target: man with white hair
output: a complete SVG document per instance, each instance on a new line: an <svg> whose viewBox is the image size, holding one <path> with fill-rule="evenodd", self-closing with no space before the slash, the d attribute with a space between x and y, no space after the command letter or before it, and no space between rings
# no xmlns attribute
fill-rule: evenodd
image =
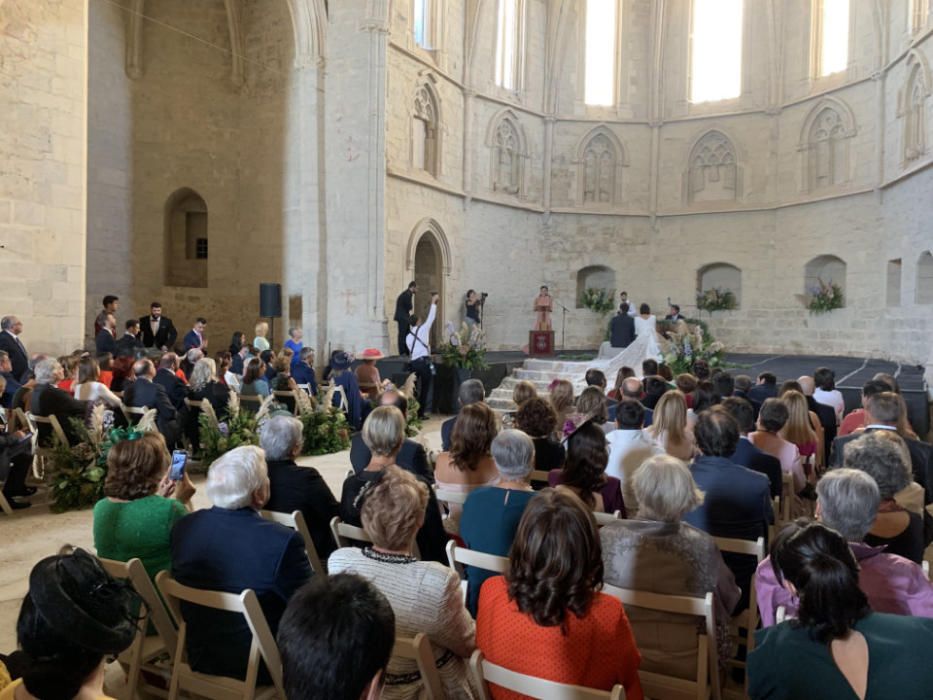
<svg viewBox="0 0 933 700"><path fill-rule="evenodd" d="M336 548L330 528L330 520L338 514L339 503L316 468L298 466L295 460L301 453L303 445L303 423L293 416L277 415L264 422L260 431L260 444L265 453L270 483L270 496L266 506L268 510L286 513L301 511L307 525L317 553L324 562Z"/></svg>
<svg viewBox="0 0 933 700"><path fill-rule="evenodd" d="M884 552L882 547L872 547L864 543L863 539L874 523L880 503L880 491L874 479L864 471L840 467L825 474L816 487L818 498L815 518L845 537L859 565L859 586L867 597L872 611L877 612L933 618L933 589L920 566L900 556ZM758 566L755 583L763 627L775 624L776 613L779 606L784 606L789 617L795 617L799 600L777 579L769 557ZM810 521L800 518L784 528L775 539L775 543L784 538L791 537Z"/></svg>
<svg viewBox="0 0 933 700"><path fill-rule="evenodd" d="M8 353L11 360L13 374L17 380L21 382L25 381L28 370L29 354L19 337L23 329L22 321L18 317L10 315L0 319L0 349Z"/></svg>
<svg viewBox="0 0 933 700"><path fill-rule="evenodd" d="M55 415L70 443L74 444L79 441L72 428L70 417L84 418L88 407L87 402L75 399L67 392L55 386L64 378L64 371L61 364L56 359L48 358L35 365L35 376L36 384L31 394L29 410L35 415L45 417ZM39 441L45 443L51 438L51 429L43 424L39 424Z"/></svg>
<svg viewBox="0 0 933 700"><path fill-rule="evenodd" d="M273 635L291 595L310 579L312 573L301 537L296 531L265 519L258 513L269 498L269 480L263 451L254 445L230 450L211 465L207 474L206 492L214 507L197 511L177 522L171 536L172 576L182 584L200 589L237 593L249 588L255 591ZM252 636L243 615L182 604L182 613L187 623L187 652L193 671L244 679ZM264 666L259 677L259 684L271 683Z"/></svg>

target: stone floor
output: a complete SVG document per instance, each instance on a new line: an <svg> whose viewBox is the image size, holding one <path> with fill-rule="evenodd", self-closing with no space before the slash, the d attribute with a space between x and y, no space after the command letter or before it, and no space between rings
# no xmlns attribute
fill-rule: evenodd
<svg viewBox="0 0 933 700"><path fill-rule="evenodd" d="M88 510L58 514L51 514L41 491L33 500L35 506L10 517L0 514L0 612L0 652L7 653L16 648L15 624L22 598L28 588L28 575L35 563L44 557L54 554L65 544L83 547L93 551L92 522L92 511ZM325 456L300 458L299 463L317 468L338 498L349 466L349 452L343 452ZM425 424L419 439L430 450L440 450L440 426L443 418L433 418ZM195 508L211 506L203 490L204 476L199 476L192 479L199 490L194 499Z"/></svg>

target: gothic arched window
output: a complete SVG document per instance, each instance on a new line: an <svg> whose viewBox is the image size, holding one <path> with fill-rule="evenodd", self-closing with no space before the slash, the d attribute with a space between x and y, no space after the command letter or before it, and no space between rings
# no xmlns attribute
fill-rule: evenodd
<svg viewBox="0 0 933 700"><path fill-rule="evenodd" d="M710 131L698 140L690 155L688 174L688 202L734 200L737 196L738 167L735 149L730 139L718 131Z"/></svg>
<svg viewBox="0 0 933 700"><path fill-rule="evenodd" d="M599 127L584 140L578 152L579 182L579 198L582 204L608 205L616 202L620 189L620 167L623 155L621 145L615 135L605 127Z"/></svg>
<svg viewBox="0 0 933 700"><path fill-rule="evenodd" d="M436 97L431 87L425 83L418 88L415 94L413 106L412 133L412 164L414 168L426 171L436 177L439 171L439 111Z"/></svg>
<svg viewBox="0 0 933 700"><path fill-rule="evenodd" d="M492 141L493 158L492 165L492 190L516 195L521 192L524 152L523 138L518 126L511 117L506 116L501 119L495 129Z"/></svg>

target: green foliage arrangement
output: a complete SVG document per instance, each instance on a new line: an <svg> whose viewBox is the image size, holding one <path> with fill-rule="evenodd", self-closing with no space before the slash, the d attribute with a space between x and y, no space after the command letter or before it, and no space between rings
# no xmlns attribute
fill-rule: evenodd
<svg viewBox="0 0 933 700"><path fill-rule="evenodd" d="M199 458L203 465L209 465L226 452L240 446L259 444L258 426L259 422L256 415L248 411L239 409L234 413L228 413L225 421L217 421L215 417L203 412L199 416L200 446L201 450Z"/></svg>
<svg viewBox="0 0 933 700"><path fill-rule="evenodd" d="M698 309L711 313L715 311L732 310L736 309L738 305L736 297L732 290L725 288L714 287L698 293L696 298L696 302Z"/></svg>
<svg viewBox="0 0 933 700"><path fill-rule="evenodd" d="M340 409L329 406L324 406L318 410L302 411L299 416L303 426L303 455L323 455L335 453L348 449L350 445L350 430L344 414Z"/></svg>
<svg viewBox="0 0 933 700"><path fill-rule="evenodd" d="M809 290L807 307L812 314L820 314L844 307L845 303L844 293L839 285L831 281L827 282L818 279L818 285Z"/></svg>
<svg viewBox="0 0 933 700"><path fill-rule="evenodd" d="M408 399L408 405L406 419L406 436L410 438L419 434L422 428L422 420L419 416L420 404L415 396L411 395Z"/></svg>
<svg viewBox="0 0 933 700"><path fill-rule="evenodd" d="M661 336L659 340L664 362L671 370L674 375L692 371L694 363L699 360L705 360L711 368L721 365L723 361L724 345L714 339L704 322L692 318L672 324L659 324L659 332Z"/></svg>
<svg viewBox="0 0 933 700"><path fill-rule="evenodd" d="M451 367L475 370L482 370L488 368L486 360L486 340L485 333L481 327L477 325L470 326L464 322L458 330L452 323L448 322L446 328L447 341L441 346L440 352L443 364Z"/></svg>
<svg viewBox="0 0 933 700"><path fill-rule="evenodd" d="M580 300L581 306L602 315L609 313L615 308L615 290L608 290L604 288L587 288L583 293Z"/></svg>

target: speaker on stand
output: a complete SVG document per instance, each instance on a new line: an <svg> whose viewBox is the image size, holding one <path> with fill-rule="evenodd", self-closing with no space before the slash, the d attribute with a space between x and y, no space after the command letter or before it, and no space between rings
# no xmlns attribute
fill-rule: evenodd
<svg viewBox="0 0 933 700"><path fill-rule="evenodd" d="M275 283L260 283L260 316L266 318L270 319L270 345L274 346L274 323L276 318L281 318L282 312L281 284Z"/></svg>

